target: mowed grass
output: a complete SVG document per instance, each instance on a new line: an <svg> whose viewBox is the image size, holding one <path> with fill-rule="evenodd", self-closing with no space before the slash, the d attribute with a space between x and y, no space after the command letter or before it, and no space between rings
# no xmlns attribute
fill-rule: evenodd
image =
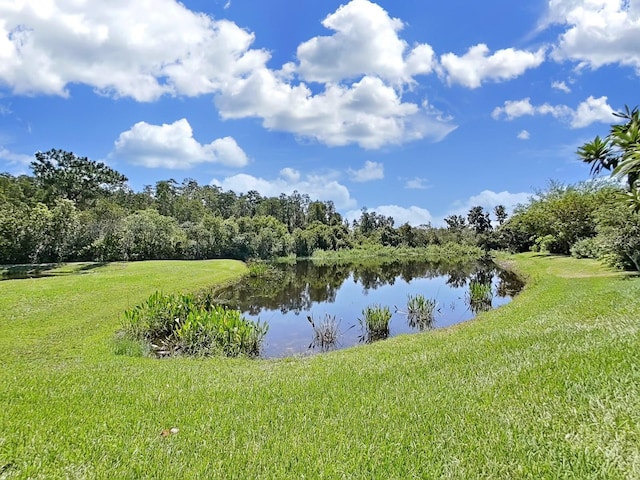
<svg viewBox="0 0 640 480"><path fill-rule="evenodd" d="M109 265L72 276L0 282L0 478L510 478L640 478L640 280L613 272L591 261L529 254L503 258L529 279L524 292L510 304L450 329L397 337L377 343L311 357L274 360L132 358L113 354L112 338L119 325L119 314L157 289L186 292L244 273L244 265L234 262L157 262ZM175 434L161 435L173 426L180 430Z"/></svg>

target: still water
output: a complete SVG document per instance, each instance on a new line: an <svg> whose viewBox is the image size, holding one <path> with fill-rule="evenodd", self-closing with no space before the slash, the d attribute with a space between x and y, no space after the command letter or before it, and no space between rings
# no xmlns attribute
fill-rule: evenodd
<svg viewBox="0 0 640 480"><path fill-rule="evenodd" d="M436 302L434 321L429 328L442 328L473 318L478 311L497 307L506 303L523 287L516 275L498 268L494 263L477 263L453 266L446 266L423 262L397 262L376 266L366 266L349 264L317 265L310 261L303 261L292 265L274 265L278 272L267 280L251 278L217 292L218 300L242 311L246 318L269 323L269 329L264 342L262 354L265 358L307 354L351 346L365 341L366 335L359 320L365 307L374 305L387 306L392 313L389 336L421 331L406 315L408 295L421 295ZM314 331L308 318L312 318L316 324L321 323L328 315L336 320L339 333L337 341L328 347L318 345L314 340ZM471 283L490 286L490 296L481 306L470 301Z"/></svg>

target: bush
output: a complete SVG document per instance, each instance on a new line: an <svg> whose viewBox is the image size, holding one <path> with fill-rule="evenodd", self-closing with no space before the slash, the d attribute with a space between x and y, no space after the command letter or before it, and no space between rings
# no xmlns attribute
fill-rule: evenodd
<svg viewBox="0 0 640 480"><path fill-rule="evenodd" d="M535 251L551 253L561 253L561 247L560 243L555 236L549 234L542 237L538 237L532 250Z"/></svg>
<svg viewBox="0 0 640 480"><path fill-rule="evenodd" d="M580 240L573 245L570 250L572 256L576 258L600 258L601 254L601 250L595 237L591 237Z"/></svg>
<svg viewBox="0 0 640 480"><path fill-rule="evenodd" d="M158 356L185 355L210 356L219 354L229 356L255 356L259 354L262 341L268 330L268 325L249 321L242 317L240 311L228 309L219 305L212 305L208 296L198 296L190 294L164 294L157 292L148 298L146 302L124 312L123 330L124 334L119 343L124 344L128 340L138 341Z"/></svg>

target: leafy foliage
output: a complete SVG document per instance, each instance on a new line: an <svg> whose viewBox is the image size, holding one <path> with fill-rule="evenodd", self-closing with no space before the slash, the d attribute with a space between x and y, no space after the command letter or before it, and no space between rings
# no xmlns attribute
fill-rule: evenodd
<svg viewBox="0 0 640 480"><path fill-rule="evenodd" d="M147 345L150 350L160 356L179 355L211 356L215 355L236 356L255 356L259 354L262 341L268 330L268 325L246 320L241 316L241 312L218 305L204 305L197 296L190 294L164 294L157 291L143 303L124 312L123 328L125 340L137 340Z"/></svg>
<svg viewBox="0 0 640 480"><path fill-rule="evenodd" d="M640 111L637 106L632 109L625 105L625 111L613 114L623 120L624 124L616 124L611 126L609 135L603 139L598 136L592 141L581 146L576 153L586 163L591 164L591 175L597 175L604 170L611 171L611 175L620 178L625 178L631 195L626 198L630 207L636 212L640 211L640 151Z"/></svg>
<svg viewBox="0 0 640 480"><path fill-rule="evenodd" d="M86 157L79 157L72 153L57 149L53 149L46 152L37 152L31 166L37 183L46 190L51 202L60 197L69 199L80 207L86 206L99 197L124 185L127 180L125 176L114 170L103 163L90 160Z"/></svg>

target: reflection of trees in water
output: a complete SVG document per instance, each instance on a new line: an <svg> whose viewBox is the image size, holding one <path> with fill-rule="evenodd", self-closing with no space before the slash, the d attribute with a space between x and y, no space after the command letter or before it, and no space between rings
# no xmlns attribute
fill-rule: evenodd
<svg viewBox="0 0 640 480"><path fill-rule="evenodd" d="M238 284L216 291L218 300L253 315L259 314L262 309L279 310L284 314L290 311L298 312L310 310L314 303L335 301L337 291L350 276L362 285L365 294L370 290L386 285L393 285L398 278L408 282L418 278L432 278L447 276L447 284L453 287L462 287L472 280L490 284L495 274L499 279L497 291L498 296L513 295L523 286L514 274L499 270L493 263L462 263L450 264L413 261L407 262L393 262L375 265L337 264L316 265L311 261L301 261L293 265L274 265L280 272L278 276L262 278L246 278Z"/></svg>
<svg viewBox="0 0 640 480"><path fill-rule="evenodd" d="M524 282L513 272L504 270L500 270L497 272L498 280L496 291L497 295L501 297L514 296L520 292L524 286Z"/></svg>

